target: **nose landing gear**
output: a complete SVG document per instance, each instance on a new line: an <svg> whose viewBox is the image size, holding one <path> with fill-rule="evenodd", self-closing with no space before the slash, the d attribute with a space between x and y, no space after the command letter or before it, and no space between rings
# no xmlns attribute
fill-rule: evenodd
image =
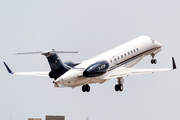
<svg viewBox="0 0 180 120"><path fill-rule="evenodd" d="M149 54L152 56L151 64L156 64L157 62L156 58L155 60L154 58L155 54L153 53Z"/></svg>
<svg viewBox="0 0 180 120"><path fill-rule="evenodd" d="M151 64L156 64L157 62L157 60L156 59L152 59L151 62Z"/></svg>

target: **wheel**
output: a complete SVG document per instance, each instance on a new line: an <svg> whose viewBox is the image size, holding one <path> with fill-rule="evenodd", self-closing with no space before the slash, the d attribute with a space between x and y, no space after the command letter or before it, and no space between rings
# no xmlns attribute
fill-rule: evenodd
<svg viewBox="0 0 180 120"><path fill-rule="evenodd" d="M85 92L86 92L86 88L84 84L82 87L82 91Z"/></svg>
<svg viewBox="0 0 180 120"><path fill-rule="evenodd" d="M151 62L151 64L156 64L157 62L157 60L156 59L152 59Z"/></svg>
<svg viewBox="0 0 180 120"><path fill-rule="evenodd" d="M119 85L117 83L115 86L115 91L119 91Z"/></svg>
<svg viewBox="0 0 180 120"><path fill-rule="evenodd" d="M123 91L123 85L121 83L119 86L119 90L122 91Z"/></svg>
<svg viewBox="0 0 180 120"><path fill-rule="evenodd" d="M152 64L154 64L154 60L152 58L151 63Z"/></svg>
<svg viewBox="0 0 180 120"><path fill-rule="evenodd" d="M89 92L90 91L90 87L87 83L86 87L86 91Z"/></svg>
<svg viewBox="0 0 180 120"><path fill-rule="evenodd" d="M157 62L157 60L155 59L153 61L155 65Z"/></svg>

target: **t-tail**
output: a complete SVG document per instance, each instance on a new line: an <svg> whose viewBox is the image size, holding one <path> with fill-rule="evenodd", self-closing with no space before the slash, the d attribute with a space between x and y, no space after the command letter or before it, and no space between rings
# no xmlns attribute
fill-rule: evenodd
<svg viewBox="0 0 180 120"><path fill-rule="evenodd" d="M52 78L56 79L55 80L65 73L70 69L72 69L70 67L64 64L56 53L47 52L43 52L42 55L45 55L49 63L51 70L49 73L49 77Z"/></svg>
<svg viewBox="0 0 180 120"><path fill-rule="evenodd" d="M18 53L15 55L30 54L37 54L42 53L40 54L45 55L49 63L51 70L49 73L49 77L52 78L56 79L55 80L65 73L70 69L72 68L69 66L68 66L62 62L58 55L58 53L77 53L77 51L55 51L53 48L52 50L46 51L42 52L44 51L34 52Z"/></svg>

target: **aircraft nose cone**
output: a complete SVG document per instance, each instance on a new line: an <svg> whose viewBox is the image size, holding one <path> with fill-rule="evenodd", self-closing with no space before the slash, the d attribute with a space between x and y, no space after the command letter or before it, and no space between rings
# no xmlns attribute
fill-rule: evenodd
<svg viewBox="0 0 180 120"><path fill-rule="evenodd" d="M162 44L160 42L156 41L155 40L155 45L160 46L158 47L162 47Z"/></svg>

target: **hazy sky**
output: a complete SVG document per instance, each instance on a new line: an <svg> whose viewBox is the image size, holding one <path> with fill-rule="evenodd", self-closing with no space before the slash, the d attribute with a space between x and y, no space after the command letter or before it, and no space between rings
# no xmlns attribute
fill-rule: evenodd
<svg viewBox="0 0 180 120"><path fill-rule="evenodd" d="M128 0L124 1L120 0L0 0L0 48L1 54L0 61L1 62L0 69L0 120L11 120L11 115L13 120L26 120L29 118L41 118L45 119L45 115L65 115L66 120L85 120L88 115L90 120L180 120L180 84L179 69L172 71L139 76L124 77L125 80L123 92L115 92L114 87L118 80L114 79L110 80L103 84L91 84L91 91L88 93L83 93L81 87L73 88L54 88L50 78L26 76L14 76L8 74L2 62L5 61L13 71L49 71L50 68L45 57L41 55L22 55L18 56L13 54L19 52L37 51L53 49L60 50L78 50L79 54L60 54L60 58L64 61L69 61L80 62L106 51L141 35L147 35L162 43L164 49L155 57L159 62L155 65L150 64L151 57L149 55L134 67L145 68L162 68L171 67L171 57L174 56L178 67L180 59L179 53L180 49L180 0L150 0L146 1L142 0Z"/></svg>

